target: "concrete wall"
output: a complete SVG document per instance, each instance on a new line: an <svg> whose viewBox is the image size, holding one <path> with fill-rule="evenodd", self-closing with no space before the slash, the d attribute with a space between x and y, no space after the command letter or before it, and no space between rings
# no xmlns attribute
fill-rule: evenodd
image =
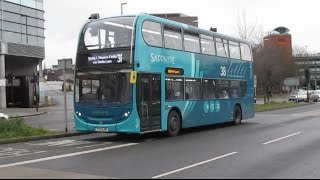
<svg viewBox="0 0 320 180"><path fill-rule="evenodd" d="M10 74L8 73L13 73L14 76L32 76L35 74L36 70L39 61L40 60L31 58L23 57L6 56L6 75Z"/></svg>

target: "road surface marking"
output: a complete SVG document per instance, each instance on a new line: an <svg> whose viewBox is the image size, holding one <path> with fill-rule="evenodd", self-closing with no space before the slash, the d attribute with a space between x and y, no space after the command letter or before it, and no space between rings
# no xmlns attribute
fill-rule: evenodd
<svg viewBox="0 0 320 180"><path fill-rule="evenodd" d="M21 149L5 148L0 148L0 159L10 158L14 157L18 157L30 155L44 153L47 151L28 150L26 149Z"/></svg>
<svg viewBox="0 0 320 180"><path fill-rule="evenodd" d="M85 146L81 147L75 147L79 149L80 149L93 147L106 145L113 144L111 142L107 142L107 143L98 144Z"/></svg>
<svg viewBox="0 0 320 180"><path fill-rule="evenodd" d="M61 155L48 157L44 158L36 159L27 161L19 162L8 164L0 165L0 169L3 168L18 166L23 165L36 163L40 162L53 160L60 159L68 157L78 156L80 155L93 153L110 150L115 149L132 146L138 145L138 143L131 143L127 144L121 145L109 147L96 149L92 150L85 151L73 153Z"/></svg>
<svg viewBox="0 0 320 180"><path fill-rule="evenodd" d="M298 132L293 134L277 139L267 142L263 143L263 145L267 145L275 142L280 141L284 139L285 139L298 135L302 133L300 132Z"/></svg>
<svg viewBox="0 0 320 180"><path fill-rule="evenodd" d="M261 116L274 117L279 117L284 115L269 114L258 114L255 116Z"/></svg>
<svg viewBox="0 0 320 180"><path fill-rule="evenodd" d="M311 110L313 111L308 111L295 114L290 115L292 116L309 116L307 115L315 116L320 115L320 110Z"/></svg>
<svg viewBox="0 0 320 180"><path fill-rule="evenodd" d="M40 146L45 146L54 147L52 146L61 147L75 146L89 144L92 142L86 141L70 140L61 140L57 141L47 141L43 143L26 143L27 145Z"/></svg>
<svg viewBox="0 0 320 180"><path fill-rule="evenodd" d="M152 177L152 179L156 179L160 178L173 174L189 169L194 167L209 163L213 161L214 161L230 156L238 153L239 152L234 152L232 153L231 153L221 156L205 161L192 165L188 166L184 168L179 169L166 173L156 176Z"/></svg>

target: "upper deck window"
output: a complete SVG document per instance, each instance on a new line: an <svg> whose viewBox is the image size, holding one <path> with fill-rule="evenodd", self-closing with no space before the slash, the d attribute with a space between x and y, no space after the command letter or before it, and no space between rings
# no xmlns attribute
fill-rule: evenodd
<svg viewBox="0 0 320 180"><path fill-rule="evenodd" d="M229 42L230 58L239 59L241 59L240 50L240 48L239 43L233 42L234 41L229 41Z"/></svg>
<svg viewBox="0 0 320 180"><path fill-rule="evenodd" d="M169 26L165 26L164 28L164 32L165 48L175 49L178 50L182 50L182 36L181 29Z"/></svg>
<svg viewBox="0 0 320 180"><path fill-rule="evenodd" d="M185 31L184 34L184 40L185 46L185 50L191 52L200 53L200 47L199 38L199 34L191 32Z"/></svg>
<svg viewBox="0 0 320 180"><path fill-rule="evenodd" d="M162 47L162 39L161 28L161 24L149 21L145 21L147 22L144 22L142 30L144 40L145 40L147 44L151 46Z"/></svg>
<svg viewBox="0 0 320 180"><path fill-rule="evenodd" d="M120 17L122 18L103 19L105 20L96 21L88 24L85 30L84 37L84 43L85 47L89 50L106 49L113 48L130 47L131 45L133 25L134 21L134 17Z"/></svg>
<svg viewBox="0 0 320 180"><path fill-rule="evenodd" d="M223 57L229 57L229 53L228 48L227 40L222 39L220 38L216 38L216 43L217 55Z"/></svg>
<svg viewBox="0 0 320 180"><path fill-rule="evenodd" d="M201 43L202 53L205 54L212 55L216 55L215 44L215 43L212 36L201 35Z"/></svg>
<svg viewBox="0 0 320 180"><path fill-rule="evenodd" d="M240 46L241 48L242 60L252 61L252 57L251 50L250 46L246 44L241 44Z"/></svg>

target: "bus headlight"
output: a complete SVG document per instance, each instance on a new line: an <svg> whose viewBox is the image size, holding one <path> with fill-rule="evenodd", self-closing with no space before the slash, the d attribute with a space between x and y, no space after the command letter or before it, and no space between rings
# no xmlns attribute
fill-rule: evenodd
<svg viewBox="0 0 320 180"><path fill-rule="evenodd" d="M76 113L80 118L83 114L81 112L76 112Z"/></svg>
<svg viewBox="0 0 320 180"><path fill-rule="evenodd" d="M125 118L129 117L131 113L132 112L127 112L125 113L124 113L122 117Z"/></svg>

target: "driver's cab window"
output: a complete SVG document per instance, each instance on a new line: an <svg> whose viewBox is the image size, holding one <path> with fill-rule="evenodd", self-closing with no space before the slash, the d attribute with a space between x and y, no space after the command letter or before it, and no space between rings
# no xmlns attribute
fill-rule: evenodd
<svg viewBox="0 0 320 180"><path fill-rule="evenodd" d="M83 80L82 83L82 93L81 100L94 100L98 99L99 93L98 95L98 90L100 85L100 81L98 80Z"/></svg>

